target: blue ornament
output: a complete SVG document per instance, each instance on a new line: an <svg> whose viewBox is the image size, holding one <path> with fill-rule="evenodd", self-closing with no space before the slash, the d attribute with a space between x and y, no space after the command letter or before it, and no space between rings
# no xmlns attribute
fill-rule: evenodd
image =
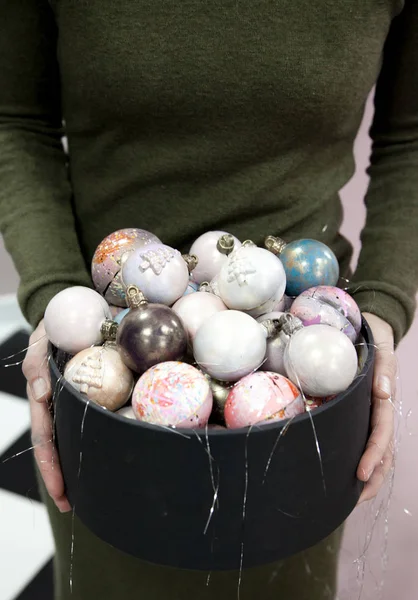
<svg viewBox="0 0 418 600"><path fill-rule="evenodd" d="M113 320L117 323L120 324L123 318L130 312L130 308L126 308L116 315Z"/></svg>
<svg viewBox="0 0 418 600"><path fill-rule="evenodd" d="M297 296L306 290L313 287L325 285L328 286L335 286L339 278L339 266L337 258L330 248L321 242L310 239L300 239L285 245L280 254L280 259L285 270L287 282L285 295L292 296Z"/></svg>
<svg viewBox="0 0 418 600"><path fill-rule="evenodd" d="M188 295L195 292L199 291L199 284L195 282L190 279L187 287L186 290L183 295L184 296Z"/></svg>

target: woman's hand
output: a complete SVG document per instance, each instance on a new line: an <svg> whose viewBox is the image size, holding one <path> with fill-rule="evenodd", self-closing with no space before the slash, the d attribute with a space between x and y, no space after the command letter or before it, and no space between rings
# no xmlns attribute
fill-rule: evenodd
<svg viewBox="0 0 418 600"><path fill-rule="evenodd" d="M51 384L48 366L47 350L48 342L42 320L30 339L30 345L23 363L22 369L27 381L27 392L30 404L32 431L32 443L37 464L48 492L61 512L70 512L71 507L64 493L64 483L57 453L53 443L53 431L52 418L48 406L52 395Z"/></svg>
<svg viewBox="0 0 418 600"><path fill-rule="evenodd" d="M394 352L394 338L391 326L377 316L366 312L364 316L369 324L373 334L376 347L376 355L372 395L371 434L365 451L358 466L357 477L366 484L360 498L359 503L369 500L375 497L380 489L393 463L394 408L393 404L395 391L397 364Z"/></svg>

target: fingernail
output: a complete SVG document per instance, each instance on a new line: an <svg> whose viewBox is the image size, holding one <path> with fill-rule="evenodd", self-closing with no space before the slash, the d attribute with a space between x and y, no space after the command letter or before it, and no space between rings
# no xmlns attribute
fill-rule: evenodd
<svg viewBox="0 0 418 600"><path fill-rule="evenodd" d="M38 378L32 382L31 387L32 393L35 400L39 400L43 398L47 393L48 389L45 380L41 378Z"/></svg>
<svg viewBox="0 0 418 600"><path fill-rule="evenodd" d="M386 375L382 375L378 377L377 384L379 388L381 391L389 396L391 395L391 383L389 377L385 376Z"/></svg>

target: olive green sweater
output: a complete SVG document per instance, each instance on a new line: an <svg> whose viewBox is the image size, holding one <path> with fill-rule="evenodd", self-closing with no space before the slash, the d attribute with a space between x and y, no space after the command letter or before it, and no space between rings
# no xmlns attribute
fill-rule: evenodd
<svg viewBox="0 0 418 600"><path fill-rule="evenodd" d="M374 143L370 172L371 182L366 199L368 218L362 237L362 252L352 288L362 309L372 311L392 324L398 341L411 323L418 280L418 5L416 0L77 0L1 0L0 7L0 225L6 243L21 277L19 296L23 312L35 326L52 296L68 285L91 285L89 264L97 243L110 232L128 226L151 230L168 244L182 249L204 230L223 229L260 243L266 234L279 234L287 240L310 236L331 245L346 270L352 247L337 233L343 216L338 191L352 177L354 166L352 148L368 95L377 79L376 112L372 133ZM69 156L62 150L62 135L68 136Z"/></svg>

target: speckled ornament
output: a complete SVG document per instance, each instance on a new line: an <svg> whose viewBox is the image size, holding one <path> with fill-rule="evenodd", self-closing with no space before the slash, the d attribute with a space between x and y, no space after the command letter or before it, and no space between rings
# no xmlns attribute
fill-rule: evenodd
<svg viewBox="0 0 418 600"><path fill-rule="evenodd" d="M339 276L339 267L337 258L330 248L321 242L310 239L301 239L286 244L281 240L272 236L268 236L266 240L266 246L273 252L279 255L285 271L287 280L286 289L287 296L297 296L306 290L312 287L321 285L334 286L337 284Z"/></svg>
<svg viewBox="0 0 418 600"><path fill-rule="evenodd" d="M64 376L71 386L91 401L109 410L114 411L126 404L133 389L134 381L132 373L125 365L114 347L106 344L105 346L85 349L72 358L66 366Z"/></svg>
<svg viewBox="0 0 418 600"><path fill-rule="evenodd" d="M195 337L193 346L194 356L201 369L219 381L236 381L258 368L264 360L266 349L266 343L267 333L264 327L247 314L237 311L230 310L216 313L206 321L198 330Z"/></svg>
<svg viewBox="0 0 418 600"><path fill-rule="evenodd" d="M284 357L285 366L288 377L309 396L318 397L324 397L340 393L346 390L352 382L357 372L357 354L353 344L346 335L334 328L327 325L314 325L297 330L291 337L286 347Z"/></svg>
<svg viewBox="0 0 418 600"><path fill-rule="evenodd" d="M287 375L284 364L284 352L290 337L282 331L277 334L278 335L272 337L267 340L267 350L265 359L260 367L260 370L265 371L269 371L283 375ZM284 313L279 311L275 311L261 316L256 320L260 323L267 320L279 319Z"/></svg>
<svg viewBox="0 0 418 600"><path fill-rule="evenodd" d="M96 250L92 260L92 277L96 290L104 296L109 304L117 306L126 306L125 290L121 280L121 269L123 261L127 258L128 254L136 248L141 248L153 243L160 243L160 241L154 234L142 229L129 228L116 231L105 238L99 245Z"/></svg>
<svg viewBox="0 0 418 600"><path fill-rule="evenodd" d="M100 294L89 288L80 286L74 286L59 292L49 303L45 312L44 323L47 336L51 343L58 348L73 355L89 347L103 342L101 327L104 321L111 318L110 309L106 301Z"/></svg>
<svg viewBox="0 0 418 600"><path fill-rule="evenodd" d="M354 299L346 292L337 287L329 286L318 286L307 290L297 297L293 303L290 312L302 320L304 326L316 324L325 324L336 328L346 334L353 343L356 341L361 328L361 313Z"/></svg>
<svg viewBox="0 0 418 600"><path fill-rule="evenodd" d="M263 313L274 305L272 303L267 309L266 304L273 299L278 303L284 293L286 282L286 276L280 260L271 252L253 245L244 245L229 256L228 260L221 270L217 280L220 297L229 308L244 311L252 311L260 307Z"/></svg>
<svg viewBox="0 0 418 600"><path fill-rule="evenodd" d="M178 251L163 244L153 244L145 248L134 250L125 262L122 268L122 280L125 286L135 285L144 293L149 302L164 304L170 306L183 295L189 284L189 270L186 262Z"/></svg>
<svg viewBox="0 0 418 600"><path fill-rule="evenodd" d="M166 362L157 365L148 370L139 380L135 387L132 400L132 406L137 419L141 421L158 425L182 428L203 428L207 423L212 410L212 394L206 377L197 369L187 364L179 362Z"/></svg>
<svg viewBox="0 0 418 600"><path fill-rule="evenodd" d="M193 341L197 331L204 322L214 314L218 312L228 310L220 298L210 293L200 292L195 293L181 298L173 305L172 309L181 319L185 327L189 337L189 341Z"/></svg>
<svg viewBox="0 0 418 600"><path fill-rule="evenodd" d="M205 233L195 240L190 249L190 254L197 256L199 262L192 274L193 280L199 284L203 282L210 282L219 272L227 260L229 254L235 249L241 247L241 242L234 236L223 231L210 231Z"/></svg>
<svg viewBox="0 0 418 600"><path fill-rule="evenodd" d="M281 375L269 372L256 372L245 377L234 386L230 392L225 407L225 421L228 428L239 428L253 425L270 423L293 417L304 412L304 404L300 392L293 383Z"/></svg>

